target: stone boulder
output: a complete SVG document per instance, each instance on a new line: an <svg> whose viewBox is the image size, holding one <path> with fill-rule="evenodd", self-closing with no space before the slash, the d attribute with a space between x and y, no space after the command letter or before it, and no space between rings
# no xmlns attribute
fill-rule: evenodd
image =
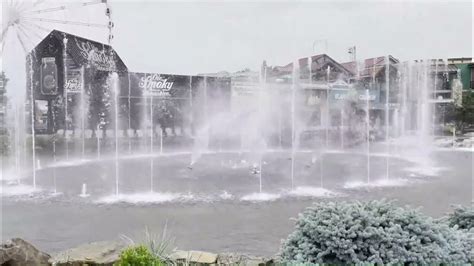
<svg viewBox="0 0 474 266"><path fill-rule="evenodd" d="M50 265L48 261L50 259L50 255L40 251L31 244L24 240L20 238L14 238L1 245L0 250L0 265L5 266L12 266L35 265Z"/></svg>
<svg viewBox="0 0 474 266"><path fill-rule="evenodd" d="M121 253L129 244L122 241L105 241L101 242L95 242L87 244L81 245L77 247L61 252L50 259L49 262L54 265L61 266L81 266L85 265L92 266L111 266L118 261Z"/></svg>
<svg viewBox="0 0 474 266"><path fill-rule="evenodd" d="M216 254L207 252L197 251L183 251L179 250L173 252L168 258L177 265L198 265L202 266L227 265L234 265L257 266L264 266L275 265L275 262L273 258L267 258L235 253L228 253Z"/></svg>
<svg viewBox="0 0 474 266"><path fill-rule="evenodd" d="M218 255L213 253L198 251L185 251L177 250L172 253L169 257L171 260L179 264L187 265L188 264L214 265L217 263Z"/></svg>
<svg viewBox="0 0 474 266"><path fill-rule="evenodd" d="M219 265L236 265L257 266L265 266L276 265L274 259L272 258L261 257L250 255L231 253L224 253L219 255L217 263Z"/></svg>

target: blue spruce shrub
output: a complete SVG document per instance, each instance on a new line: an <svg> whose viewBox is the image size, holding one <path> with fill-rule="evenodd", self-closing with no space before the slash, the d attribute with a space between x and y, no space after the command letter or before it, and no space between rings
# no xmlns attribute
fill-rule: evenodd
<svg viewBox="0 0 474 266"><path fill-rule="evenodd" d="M474 208L470 207L472 208L461 206L455 206L454 211L454 212L448 215L447 221L451 227L455 227L455 226L460 229L466 230L470 230L474 228Z"/></svg>
<svg viewBox="0 0 474 266"><path fill-rule="evenodd" d="M416 210L397 207L390 202L382 201L362 202L349 203L345 202L337 203L319 203L301 213L296 221L296 228L282 244L281 256L284 261L307 263L415 263L421 264L432 263L465 263L470 261L471 242L467 234L450 227L446 224L437 222Z"/></svg>

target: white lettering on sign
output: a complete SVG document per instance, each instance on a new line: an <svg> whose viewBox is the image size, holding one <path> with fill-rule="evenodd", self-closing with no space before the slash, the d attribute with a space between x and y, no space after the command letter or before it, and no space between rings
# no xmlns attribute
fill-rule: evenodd
<svg viewBox="0 0 474 266"><path fill-rule="evenodd" d="M334 99L337 100L346 100L349 96L349 94L347 93L335 93L334 95ZM366 101L367 99L367 95L364 93L359 93L358 96L358 100L362 101ZM376 100L376 95L374 94L369 94L368 96L368 100L371 101L372 101Z"/></svg>
<svg viewBox="0 0 474 266"><path fill-rule="evenodd" d="M375 95L368 94L370 95L363 94L359 94L359 100L364 101L368 101L366 100L373 101L377 98L376 97Z"/></svg>
<svg viewBox="0 0 474 266"><path fill-rule="evenodd" d="M65 86L68 93L77 93L81 92L81 91L82 86L80 80L77 78L71 78L66 81L66 85Z"/></svg>
<svg viewBox="0 0 474 266"><path fill-rule="evenodd" d="M111 69L115 69L115 64L112 56L107 54L106 55L105 49L100 50L90 42L78 42L76 38L75 40L76 44L82 56L85 58L94 65L96 66L100 69L105 69L109 70Z"/></svg>
<svg viewBox="0 0 474 266"><path fill-rule="evenodd" d="M172 81L168 81L168 79L164 78L157 74L153 74L151 75L144 75L146 76L140 78L139 86L140 88L145 90L145 91L148 95L165 96L171 96L170 92L173 86L174 82Z"/></svg>
<svg viewBox="0 0 474 266"><path fill-rule="evenodd" d="M345 100L348 96L348 94L346 93L336 93L334 96L335 99L338 100Z"/></svg>

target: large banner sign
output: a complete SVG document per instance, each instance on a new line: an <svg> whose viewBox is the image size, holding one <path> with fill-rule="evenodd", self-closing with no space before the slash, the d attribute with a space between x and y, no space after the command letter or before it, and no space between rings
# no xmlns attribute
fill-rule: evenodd
<svg viewBox="0 0 474 266"><path fill-rule="evenodd" d="M143 91L143 95L148 96L167 97L171 97L171 91L174 85L174 81L169 81L165 78L158 74L152 74L150 75L145 75L141 77L138 86Z"/></svg>
<svg viewBox="0 0 474 266"><path fill-rule="evenodd" d="M98 69L107 71L116 70L117 68L115 64L115 53L112 49L108 48L100 47L96 45L89 41L80 41L76 38L74 38L72 43L70 44L75 46L81 57Z"/></svg>
<svg viewBox="0 0 474 266"><path fill-rule="evenodd" d="M130 77L130 94L134 96L153 97L167 99L175 98L180 99L190 98L191 89L190 78L189 76L175 75L170 75L151 73L129 73Z"/></svg>

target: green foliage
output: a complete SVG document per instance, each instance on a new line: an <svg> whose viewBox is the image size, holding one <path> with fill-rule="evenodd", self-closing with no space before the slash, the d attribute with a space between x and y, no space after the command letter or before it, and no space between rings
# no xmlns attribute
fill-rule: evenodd
<svg viewBox="0 0 474 266"><path fill-rule="evenodd" d="M142 245L133 246L126 249L122 252L120 256L120 260L116 264L116 266L160 266L165 265L158 258L154 256L146 246Z"/></svg>
<svg viewBox="0 0 474 266"><path fill-rule="evenodd" d="M462 206L456 206L453 213L451 213L448 217L447 221L451 227L455 227L455 226L460 229L470 230L470 229L474 228L474 210L471 206L471 208Z"/></svg>
<svg viewBox="0 0 474 266"><path fill-rule="evenodd" d="M305 210L296 221L296 230L283 242L281 253L282 259L290 262L313 263L415 263L421 264L438 263L466 263L470 261L471 242L467 234L443 223L438 223L414 209L396 207L392 203L383 201L373 201L365 203L358 202L354 203L319 203Z"/></svg>
<svg viewBox="0 0 474 266"><path fill-rule="evenodd" d="M444 114L446 122L453 122L455 125L457 131L463 133L466 128L470 126L474 125L474 92L470 91L468 92L464 92L462 100L462 106L457 106L453 103L447 106L445 110L444 109Z"/></svg>
<svg viewBox="0 0 474 266"><path fill-rule="evenodd" d="M146 227L145 234L145 245L147 246L154 256L158 258L162 261L166 261L167 260L167 256L168 254L171 249L170 247L174 240L168 237L167 236L167 226L166 224L160 236L152 233Z"/></svg>

